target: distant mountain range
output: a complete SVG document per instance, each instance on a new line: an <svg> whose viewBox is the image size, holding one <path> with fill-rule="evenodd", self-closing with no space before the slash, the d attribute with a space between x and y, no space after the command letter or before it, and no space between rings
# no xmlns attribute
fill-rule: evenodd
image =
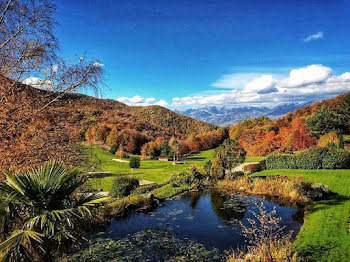
<svg viewBox="0 0 350 262"><path fill-rule="evenodd" d="M273 119L278 118L286 114L286 113L295 111L298 108L310 105L314 102L313 101L309 101L304 103L293 103L283 104L276 106L272 108L264 107L236 107L234 108L228 107L208 106L199 108L183 109L175 109L174 112L182 114L193 118L199 120L209 123L221 126L230 126L242 121L246 119L255 118L261 116L265 116Z"/></svg>

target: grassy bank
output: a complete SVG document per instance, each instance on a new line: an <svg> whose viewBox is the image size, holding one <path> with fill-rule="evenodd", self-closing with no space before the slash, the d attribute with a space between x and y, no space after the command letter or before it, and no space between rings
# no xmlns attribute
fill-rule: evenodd
<svg viewBox="0 0 350 262"><path fill-rule="evenodd" d="M350 236L347 231L350 208L350 170L290 170L266 170L253 175L258 176L285 175L294 178L301 176L306 180L324 184L329 186L333 192L339 193L338 195L326 200L314 202L306 209L304 224L295 242L295 250L303 256L312 261L350 261Z"/></svg>
<svg viewBox="0 0 350 262"><path fill-rule="evenodd" d="M94 147L86 151L91 156L89 160L98 166L99 171L107 171L113 174L112 176L104 176L90 179L93 188L98 189L102 188L105 192L109 190L115 175L122 174L132 174L140 179L142 179L158 183L162 183L168 180L172 174L184 171L193 165L204 166L206 161L213 158L214 150L207 150L190 156L183 160L185 164L181 165L172 165L172 161L147 160L141 161L141 166L137 169L131 170L128 163L122 163L111 160L116 157L107 151L98 147Z"/></svg>

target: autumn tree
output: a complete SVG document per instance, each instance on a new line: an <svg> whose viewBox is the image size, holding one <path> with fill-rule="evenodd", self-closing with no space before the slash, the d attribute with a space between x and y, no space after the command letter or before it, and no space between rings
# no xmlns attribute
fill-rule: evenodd
<svg viewBox="0 0 350 262"><path fill-rule="evenodd" d="M158 147L165 141L165 138L163 137L157 137L155 141Z"/></svg>
<svg viewBox="0 0 350 262"><path fill-rule="evenodd" d="M115 154L116 154L117 157L121 158L125 158L126 156L126 154L124 150L124 146L122 145L121 144L118 148L118 149Z"/></svg>
<svg viewBox="0 0 350 262"><path fill-rule="evenodd" d="M56 6L49 0L0 0L0 73L1 77L0 100L1 109L0 128L0 138L2 145L0 149L0 153L5 159L9 158L13 159L18 152L28 152L15 163L11 161L3 160L1 164L6 166L11 165L11 167L21 165L25 162L27 166L35 165L36 159L48 160L53 157L58 157L57 150L52 150L59 141L67 156L68 154L70 130L63 130L68 129L67 125L63 125L58 128L54 124L60 120L48 119L48 115L62 117L51 109L53 104L69 93L77 92L83 88L92 90L97 94L103 83L104 66L99 60L81 57L75 61L70 61L60 58L59 49L59 42L54 33ZM49 91L43 92L39 99L19 101L18 95L23 88L34 94L37 91L19 84L19 82ZM69 135L62 135L63 132L69 133ZM86 136L91 139L90 133ZM23 149L18 149L20 144ZM43 119L47 120L45 124ZM61 131L54 130L56 128Z"/></svg>
<svg viewBox="0 0 350 262"><path fill-rule="evenodd" d="M155 158L159 155L159 151L156 142L152 141L147 143L142 146L141 151L142 160L148 159L146 158L149 157L152 159L157 159Z"/></svg>
<svg viewBox="0 0 350 262"><path fill-rule="evenodd" d="M317 144L318 146L323 147L327 146L329 144L338 144L339 140L339 136L334 132L331 132L321 136L320 137Z"/></svg>
<svg viewBox="0 0 350 262"><path fill-rule="evenodd" d="M220 179L224 177L226 173L230 174L233 168L244 162L246 153L242 146L236 141L231 140L227 138L222 145L217 149L217 152L212 162L210 172L210 176L216 179Z"/></svg>
<svg viewBox="0 0 350 262"><path fill-rule="evenodd" d="M199 152L201 148L200 147L200 140L194 135L189 135L187 139L188 143L188 146L191 152L194 153Z"/></svg>

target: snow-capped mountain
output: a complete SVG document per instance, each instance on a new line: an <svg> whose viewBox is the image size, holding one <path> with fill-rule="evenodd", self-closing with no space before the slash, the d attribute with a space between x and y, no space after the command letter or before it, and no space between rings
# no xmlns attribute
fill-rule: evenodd
<svg viewBox="0 0 350 262"><path fill-rule="evenodd" d="M306 106L311 104L312 102L311 101L304 103L295 103L283 104L276 106L272 108L264 107L236 107L234 108L228 107L208 106L199 108L183 109L175 109L174 111L196 119L217 125L222 126L229 126L237 123L246 119L253 118L261 116L266 116L270 118L277 118L282 116L289 112L292 112L298 108Z"/></svg>

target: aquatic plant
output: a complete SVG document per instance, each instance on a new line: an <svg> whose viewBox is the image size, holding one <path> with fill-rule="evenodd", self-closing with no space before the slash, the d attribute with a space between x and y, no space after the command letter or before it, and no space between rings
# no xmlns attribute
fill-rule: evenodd
<svg viewBox="0 0 350 262"><path fill-rule="evenodd" d="M155 231L150 229L148 230L139 232L133 235L117 241L113 241L112 239L98 239L87 249L81 251L66 259L66 261L75 262L83 262L87 261L96 262L103 261L107 262L118 261L122 262L125 261L192 261L222 261L225 255L217 249L208 250L201 244L189 239L179 239L174 237L174 235L165 230Z"/></svg>

